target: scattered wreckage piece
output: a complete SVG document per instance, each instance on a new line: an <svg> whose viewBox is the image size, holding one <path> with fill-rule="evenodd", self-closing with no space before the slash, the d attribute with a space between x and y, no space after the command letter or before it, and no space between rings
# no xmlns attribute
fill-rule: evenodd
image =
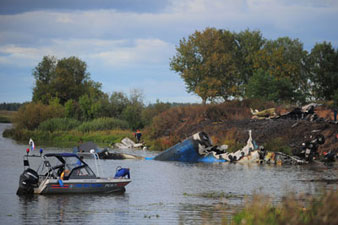
<svg viewBox="0 0 338 225"><path fill-rule="evenodd" d="M250 129L249 131L249 138L248 138L246 146L245 146L241 149L237 151L232 153L224 152L223 154L219 154L219 157L226 160L226 161L233 162L237 161L250 162L255 161L257 157L257 154L251 154L254 150L258 148L258 147L255 142L252 138L252 133Z"/></svg>
<svg viewBox="0 0 338 225"><path fill-rule="evenodd" d="M126 137L121 140L121 143L115 143L114 146L115 148L122 149L133 149L142 148L144 147L142 143L136 143L129 138L127 137Z"/></svg>
<svg viewBox="0 0 338 225"><path fill-rule="evenodd" d="M78 153L97 153L100 159L138 159L143 158L129 154L121 153L111 152L106 148L102 150L94 143L90 141L82 144L78 146L73 148L73 153L77 154Z"/></svg>
<svg viewBox="0 0 338 225"><path fill-rule="evenodd" d="M291 111L287 113L281 115L277 118L286 119L303 120L314 121L319 119L318 115L314 111L317 106L319 106L320 105L315 103L311 103L302 107L297 107L295 108Z"/></svg>
<svg viewBox="0 0 338 225"><path fill-rule="evenodd" d="M277 115L276 110L275 108L271 108L260 111L251 109L250 107L250 110L252 114L252 119L286 119L303 120L314 121L319 119L318 115L316 114L314 110L320 104L312 103L309 104L302 107L297 107L292 110L289 112L279 115Z"/></svg>
<svg viewBox="0 0 338 225"><path fill-rule="evenodd" d="M325 143L325 137L321 134L317 134L317 135L313 137L311 135L307 141L303 142L301 148L294 149L293 151L293 155L297 156L307 161L314 161L312 160L319 157L318 149L319 145L321 145Z"/></svg>
<svg viewBox="0 0 338 225"><path fill-rule="evenodd" d="M182 142L175 145L166 150L153 158L146 158L151 159L165 161L195 162L233 162L238 161L247 156L254 150L257 146L253 140L251 135L251 131L249 131L249 138L246 146L239 150L233 153L226 152L228 146L224 145L218 146L213 146L209 137L206 133L202 132L197 133Z"/></svg>
<svg viewBox="0 0 338 225"><path fill-rule="evenodd" d="M219 153L224 153L223 147L218 148L212 145L211 141L208 135L204 132L199 132L179 143L169 148L163 152L153 158L146 158L151 159L163 161L169 161L192 162L224 162L227 160L222 159L218 159L214 156Z"/></svg>
<svg viewBox="0 0 338 225"><path fill-rule="evenodd" d="M318 155L317 150L318 146L324 143L325 139L323 135L318 135L310 141L304 143L304 147L297 153L299 154L290 155L280 152L269 152L265 150L264 146L259 147L253 139L251 130L249 130L249 137L245 146L241 149L235 152L230 153L226 151L227 147L226 145L218 146L213 146L207 134L203 132L200 132L195 134L189 138L169 148L153 158L145 158L148 159L152 159L164 161L196 162L219 162L242 163L276 164L279 165L287 164L294 165L306 164L314 160L314 158ZM331 152L327 157L332 160Z"/></svg>
<svg viewBox="0 0 338 225"><path fill-rule="evenodd" d="M260 111L256 110L258 109L254 110L250 108L250 110L253 116L252 115L252 119L260 119L273 118L277 118L277 116L275 108L271 108L264 110Z"/></svg>

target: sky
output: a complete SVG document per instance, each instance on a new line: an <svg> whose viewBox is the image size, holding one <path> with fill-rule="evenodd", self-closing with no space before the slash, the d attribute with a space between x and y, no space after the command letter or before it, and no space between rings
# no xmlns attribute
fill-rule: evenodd
<svg viewBox="0 0 338 225"><path fill-rule="evenodd" d="M196 103L201 102L200 97L186 92L185 84L178 73L170 70L169 61L176 53L176 48L182 38L187 38L197 30L202 31L207 27L211 27L238 32L248 29L253 30L260 30L264 38L271 39L287 36L294 39L298 38L304 45L304 49L310 51L315 44L325 41L331 42L334 48L338 48L338 0L56 0L0 0L0 102L20 102L31 101L35 82L32 72L45 55L54 56L59 59L72 56L76 56L87 63L87 69L92 80L102 83L102 90L106 93L110 94L116 91L121 91L128 95L132 90L136 89L143 93L145 103L153 103L157 101L167 102Z"/></svg>

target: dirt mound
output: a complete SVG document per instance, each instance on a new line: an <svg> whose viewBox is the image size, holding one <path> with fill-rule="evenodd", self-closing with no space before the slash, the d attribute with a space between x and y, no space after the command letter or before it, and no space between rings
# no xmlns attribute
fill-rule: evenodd
<svg viewBox="0 0 338 225"><path fill-rule="evenodd" d="M164 114L158 118L159 123L155 125L157 132L153 139L167 137L167 140L172 141L171 145L192 135L197 132L204 131L210 136L215 145L228 144L231 150L236 150L245 145L248 137L248 130L252 130L252 136L258 145L262 145L271 148L267 150L280 151L287 151L291 152L301 148L302 143L319 134L324 135L326 142L317 149L321 153L336 149L338 152L338 141L336 137L338 130L338 124L332 123L333 115L332 111L323 107L316 107L315 112L321 119L313 121L302 119L297 120L289 118L266 119L260 120L251 119L250 106L244 103L233 103L229 104L225 104L205 106L199 106L173 110ZM278 115L281 112L285 113L287 110L280 107L276 107Z"/></svg>

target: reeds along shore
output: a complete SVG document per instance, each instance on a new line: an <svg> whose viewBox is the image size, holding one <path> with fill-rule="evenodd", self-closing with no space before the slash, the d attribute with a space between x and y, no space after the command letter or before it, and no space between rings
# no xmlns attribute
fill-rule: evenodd
<svg viewBox="0 0 338 225"><path fill-rule="evenodd" d="M232 224L263 225L273 224L278 225L286 224L299 225L303 224L312 225L319 225L317 224L325 225L338 224L338 219L337 215L338 207L338 192L335 190L329 190L318 196L302 195L288 194L290 195L284 197L280 203L276 204L272 204L271 198L255 194L251 201L247 202L242 210L238 211L233 217Z"/></svg>

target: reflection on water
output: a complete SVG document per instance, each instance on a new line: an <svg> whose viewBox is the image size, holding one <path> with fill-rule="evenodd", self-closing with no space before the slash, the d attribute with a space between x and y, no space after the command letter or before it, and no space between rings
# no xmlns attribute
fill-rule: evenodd
<svg viewBox="0 0 338 225"><path fill-rule="evenodd" d="M9 139L0 137L1 160L0 165L0 218L2 224L140 224L192 224L217 223L230 221L232 212L244 201L243 196L249 196L256 192L271 195L277 200L289 192L314 194L318 193L324 188L336 188L336 183L329 184L325 182L307 182L325 179L337 179L337 167L332 168L321 165L311 166L285 166L281 167L256 165L227 164L223 163L209 164L199 163L195 164L139 160L110 160L102 161L102 166L106 176L114 174L117 166L130 167L132 182L127 186L125 194L115 195L64 195L20 197L15 194L18 186L19 176L23 169L22 157L27 146L18 144ZM128 153L151 157L151 152L130 150ZM70 153L71 149L56 149L48 148L44 152L66 151ZM10 125L0 124L0 132Z"/></svg>

